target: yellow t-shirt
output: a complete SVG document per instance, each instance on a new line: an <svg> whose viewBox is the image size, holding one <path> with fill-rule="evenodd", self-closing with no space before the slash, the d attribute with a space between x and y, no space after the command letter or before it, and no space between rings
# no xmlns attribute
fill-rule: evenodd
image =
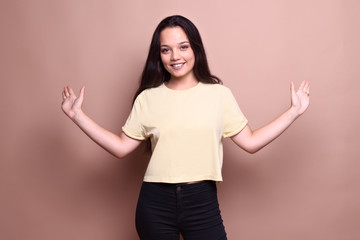
<svg viewBox="0 0 360 240"><path fill-rule="evenodd" d="M131 113L122 129L129 137L140 140L151 138L152 155L145 174L144 181L149 182L158 182L175 183L204 180L222 181L223 148L221 141L223 137L231 137L238 133L246 126L247 122L230 90L225 86L218 84L207 84L199 82L195 87L185 90L173 90L168 88L163 84L158 87L145 90L136 98Z"/></svg>

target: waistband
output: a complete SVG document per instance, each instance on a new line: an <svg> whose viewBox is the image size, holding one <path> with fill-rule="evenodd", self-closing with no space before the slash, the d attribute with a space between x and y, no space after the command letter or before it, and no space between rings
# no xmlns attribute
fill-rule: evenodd
<svg viewBox="0 0 360 240"><path fill-rule="evenodd" d="M167 189L177 189L181 188L182 190L193 189L202 188L208 186L216 186L216 182L211 180L206 180L202 181L193 183L176 183L178 184L170 183L152 182L143 182L143 184L146 184L160 186Z"/></svg>

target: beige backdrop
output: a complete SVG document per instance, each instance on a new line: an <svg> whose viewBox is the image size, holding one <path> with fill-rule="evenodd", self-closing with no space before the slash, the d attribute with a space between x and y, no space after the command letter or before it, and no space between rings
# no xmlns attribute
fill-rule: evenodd
<svg viewBox="0 0 360 240"><path fill-rule="evenodd" d="M116 159L88 139L60 110L62 87L68 84L79 90L82 85L86 85L85 111L104 127L119 133L131 107L131 103L146 56L152 33L160 20L169 15L180 14L190 18L198 27L202 35L212 71L233 91L252 128L256 128L268 122L289 106L289 83L294 80L297 87L304 78L312 82L311 106L305 115L277 140L255 155L246 154L229 140L225 140L224 182L218 185L221 208L229 239L264 240L360 240L359 221L360 169L358 135L360 73L359 69L360 41L359 0L254 0L220 1L198 0L166 1L64 0L52 1L0 0L0 105L1 109L0 214L0 240L52 240L75 239L98 240L137 239L134 222L134 215L139 189L148 159L141 148L123 160Z"/></svg>

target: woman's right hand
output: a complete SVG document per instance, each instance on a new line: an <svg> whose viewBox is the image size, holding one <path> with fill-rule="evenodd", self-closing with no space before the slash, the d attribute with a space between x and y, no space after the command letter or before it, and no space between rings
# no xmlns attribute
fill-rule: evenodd
<svg viewBox="0 0 360 240"><path fill-rule="evenodd" d="M88 136L97 144L102 147L110 153L119 158L122 158L126 156L136 148L142 141L128 137L123 131L119 136L103 128L91 119L84 113L83 113L81 108L83 103L85 87L82 86L78 98L74 93L71 87L67 86L64 89L62 93L63 100L62 105L62 109L67 116Z"/></svg>
<svg viewBox="0 0 360 240"><path fill-rule="evenodd" d="M83 111L82 110L81 108L83 103L85 87L82 87L80 91L79 97L77 97L74 93L73 89L69 86L65 87L62 93L63 101L61 106L63 111L70 119L74 120L77 114L78 114Z"/></svg>

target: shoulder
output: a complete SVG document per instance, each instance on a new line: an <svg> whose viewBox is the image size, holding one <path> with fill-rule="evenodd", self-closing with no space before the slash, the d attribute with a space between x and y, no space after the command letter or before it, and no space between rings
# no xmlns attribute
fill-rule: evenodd
<svg viewBox="0 0 360 240"><path fill-rule="evenodd" d="M228 87L221 84L214 84L206 83L202 83L202 88L206 91L210 93L215 94L226 95L231 94L231 90Z"/></svg>
<svg viewBox="0 0 360 240"><path fill-rule="evenodd" d="M145 101L149 101L151 99L155 98L161 94L159 94L162 90L163 92L163 84L157 87L154 87L143 90L136 98L135 101L135 103L140 103Z"/></svg>

